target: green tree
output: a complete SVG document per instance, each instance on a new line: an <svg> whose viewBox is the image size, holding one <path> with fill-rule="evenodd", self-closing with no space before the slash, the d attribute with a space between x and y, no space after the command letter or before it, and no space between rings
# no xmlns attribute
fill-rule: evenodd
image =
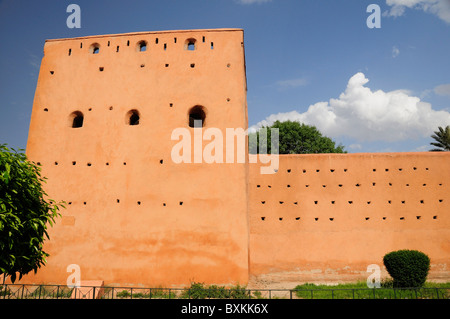
<svg viewBox="0 0 450 319"><path fill-rule="evenodd" d="M323 135L316 127L293 121L288 120L283 122L277 121L270 127L263 127L255 133L249 133L249 152L255 154L260 152L260 134L261 130L267 130L267 153L271 153L271 128L277 128L279 133L279 154L299 154L322 153L346 153L343 146L341 145L336 146L336 143L331 139Z"/></svg>
<svg viewBox="0 0 450 319"><path fill-rule="evenodd" d="M23 151L9 150L5 144L0 144L0 273L10 277L13 283L19 273L19 278L33 270L35 274L39 268L47 262L45 258L50 255L43 251L44 235L48 240L47 224L53 225L56 217L60 215L58 211L60 207L64 207L63 202L55 204L49 199L42 186L46 179L40 175L40 168L34 163L29 161Z"/></svg>
<svg viewBox="0 0 450 319"><path fill-rule="evenodd" d="M432 149L429 151L450 151L450 127L448 124L445 129L441 127L438 127L438 131L435 131L433 135L431 137L437 142L431 142L430 144L437 147L437 148Z"/></svg>

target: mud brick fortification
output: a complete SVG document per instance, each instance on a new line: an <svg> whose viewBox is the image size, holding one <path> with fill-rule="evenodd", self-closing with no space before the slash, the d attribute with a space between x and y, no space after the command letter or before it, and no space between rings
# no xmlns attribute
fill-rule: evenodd
<svg viewBox="0 0 450 319"><path fill-rule="evenodd" d="M50 240L45 243L44 250L50 253L47 264L34 275L25 276L20 282L65 284L68 276L67 267L72 264L80 265L82 280L100 280L109 285L184 286L194 281L215 284L247 284L253 280L285 282L365 280L367 265L374 264L382 265L383 254L396 249L418 249L429 255L432 263L429 279L448 279L450 260L450 153L417 153L281 155L278 171L274 174L260 174L260 163L174 163L171 157L172 147L178 142L170 139L174 128L186 128L193 132L192 119L202 119L203 128L247 128L246 76L243 29L215 29L133 33L51 40L46 40L33 107L26 153L30 159L42 166L42 174L48 178L45 188L51 199L67 201L61 217L49 231Z"/></svg>

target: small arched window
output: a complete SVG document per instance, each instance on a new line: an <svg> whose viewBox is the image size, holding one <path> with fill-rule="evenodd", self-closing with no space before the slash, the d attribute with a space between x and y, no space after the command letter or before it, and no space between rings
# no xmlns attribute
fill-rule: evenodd
<svg viewBox="0 0 450 319"><path fill-rule="evenodd" d="M138 111L134 109L129 111L128 110L126 117L126 124L131 125L139 125L140 117L140 115Z"/></svg>
<svg viewBox="0 0 450 319"><path fill-rule="evenodd" d="M95 43L91 45L89 49L89 52L92 54L98 54L100 51L100 45L97 43Z"/></svg>
<svg viewBox="0 0 450 319"><path fill-rule="evenodd" d="M69 118L69 123L72 128L79 128L83 126L84 117L82 112L78 111L73 111L75 112L72 112Z"/></svg>
<svg viewBox="0 0 450 319"><path fill-rule="evenodd" d="M146 51L147 47L147 41L141 40L143 41L138 42L137 46L137 50L138 52L142 52Z"/></svg>
<svg viewBox="0 0 450 319"><path fill-rule="evenodd" d="M205 122L206 116L205 110L202 106L198 105L193 107L189 110L189 127L203 127L205 126Z"/></svg>
<svg viewBox="0 0 450 319"><path fill-rule="evenodd" d="M187 38L185 45L185 49L191 51L195 50L196 48L196 40L192 38L188 39Z"/></svg>

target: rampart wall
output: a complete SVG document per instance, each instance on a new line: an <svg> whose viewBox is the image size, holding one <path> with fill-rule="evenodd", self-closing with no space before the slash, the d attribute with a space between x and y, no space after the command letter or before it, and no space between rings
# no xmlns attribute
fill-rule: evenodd
<svg viewBox="0 0 450 319"><path fill-rule="evenodd" d="M366 280L368 264L377 264L383 269L382 257L388 252L399 249L417 249L429 255L432 265L429 279L448 279L450 262L450 153L424 152L418 153L323 154L313 155L280 155L280 165L277 174L261 175L258 164L250 164L249 193L250 240L250 276L262 281L329 282L356 280Z"/></svg>

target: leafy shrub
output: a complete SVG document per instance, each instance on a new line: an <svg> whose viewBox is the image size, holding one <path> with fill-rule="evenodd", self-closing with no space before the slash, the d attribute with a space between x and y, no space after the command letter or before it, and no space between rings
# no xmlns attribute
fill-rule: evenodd
<svg viewBox="0 0 450 319"><path fill-rule="evenodd" d="M204 299L207 298L207 291L203 283L191 283L191 286L182 294L182 298L200 299Z"/></svg>
<svg viewBox="0 0 450 319"><path fill-rule="evenodd" d="M253 294L256 299L263 299L263 297L261 291L254 291Z"/></svg>
<svg viewBox="0 0 450 319"><path fill-rule="evenodd" d="M152 288L147 296L145 293L143 297L145 298L149 297L153 299L172 299L176 297L176 293L175 293L169 289L165 288ZM133 297L134 299L134 295L133 293Z"/></svg>
<svg viewBox="0 0 450 319"><path fill-rule="evenodd" d="M133 293L132 296L134 298L148 298L149 296L149 294L145 294L141 292L137 293Z"/></svg>
<svg viewBox="0 0 450 319"><path fill-rule="evenodd" d="M381 278L381 283L380 283L382 288L393 288L393 279L391 278L383 278L382 280Z"/></svg>
<svg viewBox="0 0 450 319"><path fill-rule="evenodd" d="M227 298L228 296L226 289L224 286L220 286L212 285L208 287L206 286L202 283L191 283L191 287L186 290L183 295L184 298L198 299L215 298Z"/></svg>
<svg viewBox="0 0 450 319"><path fill-rule="evenodd" d="M145 299L149 298L154 299L172 299L176 297L175 293L170 291L170 289L162 288L153 288L149 289L144 289L146 290L135 289L139 291L140 292L131 292L131 290L123 290L119 292L117 292L116 297L119 298L133 298L140 299L144 298Z"/></svg>
<svg viewBox="0 0 450 319"><path fill-rule="evenodd" d="M209 299L210 298L227 298L228 296L228 294L225 287L223 286L212 285L207 288L208 290Z"/></svg>
<svg viewBox="0 0 450 319"><path fill-rule="evenodd" d="M409 288L422 287L426 280L430 266L430 258L425 254L416 250L397 250L384 255L383 262L388 272L393 279L393 287L398 288Z"/></svg>
<svg viewBox="0 0 450 319"><path fill-rule="evenodd" d="M224 299L241 299L248 298L248 294L246 290L246 287L242 287L238 285L230 288L225 288L224 286L220 286L214 285L206 286L202 283L195 283L191 283L190 288L186 289L180 297L182 298L199 299L213 298Z"/></svg>
<svg viewBox="0 0 450 319"><path fill-rule="evenodd" d="M123 290L119 292L116 295L117 298L126 298L130 296L131 294L130 292L126 290Z"/></svg>
<svg viewBox="0 0 450 319"><path fill-rule="evenodd" d="M247 291L245 286L242 287L238 284L237 286L230 288L230 298L235 299L248 299L249 297L249 295Z"/></svg>
<svg viewBox="0 0 450 319"><path fill-rule="evenodd" d="M11 292L9 288L7 287L3 287L1 284L0 287L0 297L3 297L11 295Z"/></svg>
<svg viewBox="0 0 450 319"><path fill-rule="evenodd" d="M51 298L49 299L58 298L70 298L72 294L73 288L64 287L52 286L39 286L33 291L29 293L28 292L28 288L25 293L25 298L35 299L37 298L41 299L42 298ZM26 289L24 286L22 289Z"/></svg>

